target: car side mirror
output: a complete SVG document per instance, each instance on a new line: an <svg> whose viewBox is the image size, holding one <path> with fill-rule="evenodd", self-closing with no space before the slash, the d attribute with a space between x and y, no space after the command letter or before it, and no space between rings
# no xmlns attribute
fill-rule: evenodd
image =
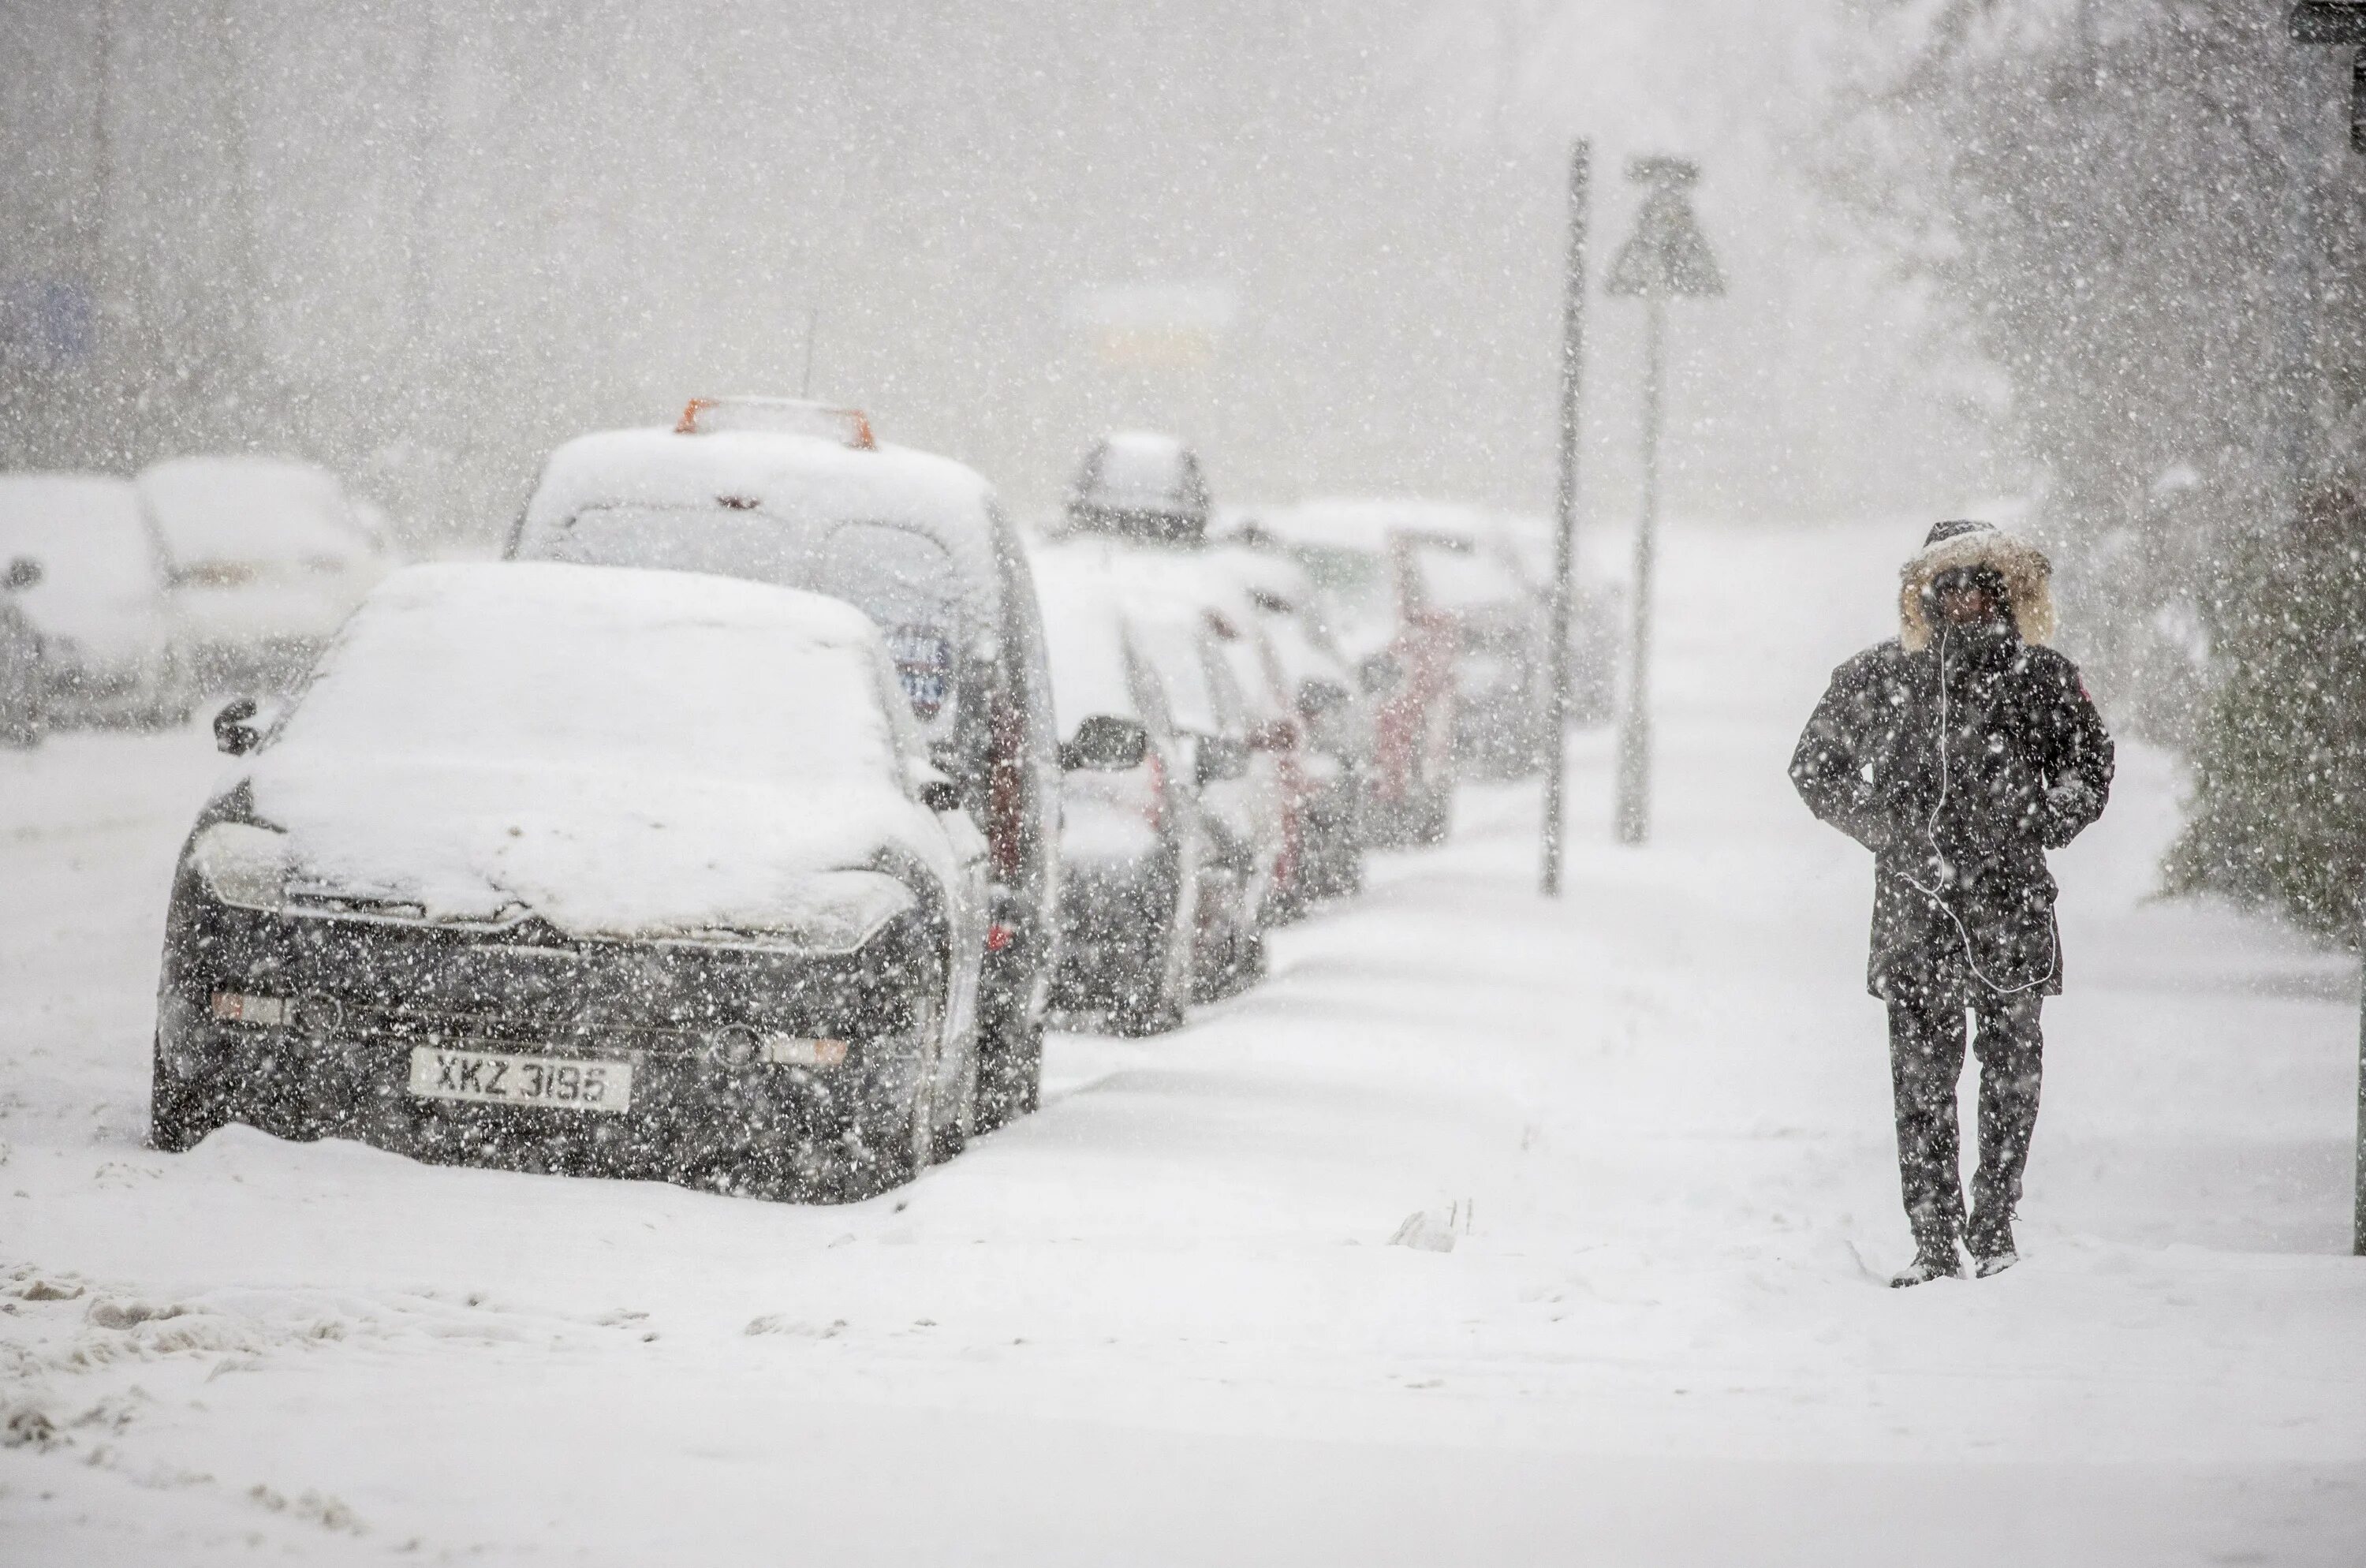
<svg viewBox="0 0 2366 1568"><path fill-rule="evenodd" d="M1148 751L1149 737L1146 728L1136 720L1107 715L1093 715L1080 722L1073 738L1060 747L1059 761L1063 771L1127 772L1141 765Z"/></svg>
<svg viewBox="0 0 2366 1568"><path fill-rule="evenodd" d="M1195 780L1200 785L1240 779L1247 773L1250 753L1248 744L1242 739L1226 737L1203 737L1198 741L1195 766Z"/></svg>
<svg viewBox="0 0 2366 1568"><path fill-rule="evenodd" d="M239 697L225 705L215 716L212 726L218 750L230 755L243 755L254 750L261 740L260 732L251 722L257 711L257 702L252 697Z"/></svg>
<svg viewBox="0 0 2366 1568"><path fill-rule="evenodd" d="M957 782L932 767L920 775L917 784L916 795L919 803L931 812L942 814L962 810L963 807L961 789Z"/></svg>
<svg viewBox="0 0 2366 1568"><path fill-rule="evenodd" d="M39 560L27 557L17 557L10 561L5 578L5 590L13 592L28 590L41 582L44 573Z"/></svg>
<svg viewBox="0 0 2366 1568"><path fill-rule="evenodd" d="M1261 725L1252 731L1246 742L1252 752L1282 753L1295 750L1300 743L1298 727L1288 718L1276 718Z"/></svg>
<svg viewBox="0 0 2366 1568"><path fill-rule="evenodd" d="M1297 707L1301 717L1312 724L1329 712L1346 705L1350 701L1350 694L1346 687L1335 682L1324 680L1307 680L1300 688Z"/></svg>

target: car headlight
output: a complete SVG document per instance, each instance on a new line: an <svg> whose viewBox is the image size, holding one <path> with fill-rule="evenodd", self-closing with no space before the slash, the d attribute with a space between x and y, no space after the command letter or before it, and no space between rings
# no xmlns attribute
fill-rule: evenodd
<svg viewBox="0 0 2366 1568"><path fill-rule="evenodd" d="M726 946L788 947L806 953L830 954L852 953L864 945L877 931L918 902L912 891L899 879L880 872L841 870L816 874L797 880L781 899L777 911L759 923L686 930L667 940Z"/></svg>
<svg viewBox="0 0 2366 1568"><path fill-rule="evenodd" d="M247 823L227 821L212 824L197 836L190 850L187 861L213 897L227 905L272 911L283 907L291 861L286 833Z"/></svg>

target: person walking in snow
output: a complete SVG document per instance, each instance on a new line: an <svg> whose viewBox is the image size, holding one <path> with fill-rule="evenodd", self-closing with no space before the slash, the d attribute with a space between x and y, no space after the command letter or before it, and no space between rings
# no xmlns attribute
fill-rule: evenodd
<svg viewBox="0 0 2366 1568"><path fill-rule="evenodd" d="M2045 851L2065 847L2104 811L2114 766L2114 747L2072 660L2047 646L2056 627L2048 561L2034 546L1982 522L1941 522L1901 571L1900 634L1842 663L1808 724L1791 761L1791 778L1811 812L1876 853L1876 887L1867 989L1887 1004L1901 1185L1917 1253L1893 1287L1963 1275L1959 1238L1985 1279L2018 1261L2011 1227L2039 1101L2042 998L2062 991L2063 962ZM1979 1159L1967 1224L1960 1179L1955 1096L1966 1053L1967 1010L1977 1021Z"/></svg>

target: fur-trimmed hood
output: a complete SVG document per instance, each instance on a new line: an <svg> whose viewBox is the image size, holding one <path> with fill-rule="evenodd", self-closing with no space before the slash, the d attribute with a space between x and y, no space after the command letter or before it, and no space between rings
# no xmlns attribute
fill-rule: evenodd
<svg viewBox="0 0 2366 1568"><path fill-rule="evenodd" d="M2050 584L2051 566L2045 555L2029 542L1983 523L1943 523L1933 529L1923 548L1900 568L1900 642L1907 652L1920 652L1930 645L1933 634L1925 607L1925 592L1938 576L1949 570L1986 567L2003 579L2017 630L2024 643L2045 646L2054 637L2057 623Z"/></svg>

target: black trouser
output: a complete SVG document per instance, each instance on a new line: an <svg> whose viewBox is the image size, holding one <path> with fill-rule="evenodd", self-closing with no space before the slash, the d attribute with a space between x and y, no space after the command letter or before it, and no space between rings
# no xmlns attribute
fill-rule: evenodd
<svg viewBox="0 0 2366 1568"><path fill-rule="evenodd" d="M1891 1000L1888 1009L1895 1109L1903 1198L1919 1247L1949 1250L1960 1233L1976 1255L1986 1256L2004 1246L2022 1182L2039 1102L2043 1043L2039 1019L2042 998L2034 992L2006 998L1975 983L1965 993L1947 987L1912 1000ZM1972 1183L1972 1212L1967 1230L1960 1179L1956 1091L1965 1059L1966 1007L1978 1021L1974 1050L1981 1068L1978 1104L1979 1166Z"/></svg>

